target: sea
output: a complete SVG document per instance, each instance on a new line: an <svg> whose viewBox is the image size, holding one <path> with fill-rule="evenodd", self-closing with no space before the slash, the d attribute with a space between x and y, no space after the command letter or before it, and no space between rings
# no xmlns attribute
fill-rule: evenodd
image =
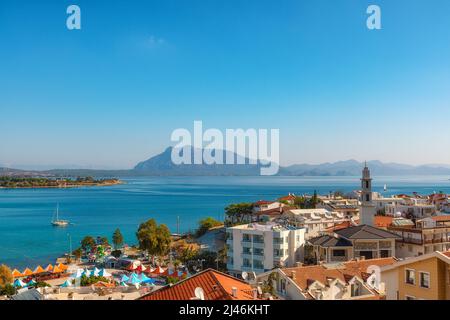
<svg viewBox="0 0 450 320"><path fill-rule="evenodd" d="M138 243L135 234L140 223L153 218L159 223L166 224L173 233L195 230L199 220L205 217L212 217L220 220L224 220L224 208L229 204L243 202L252 202L263 199L270 200L292 193L298 195L313 194L315 190L320 194L327 194L333 191L342 191L347 192L359 189L360 177L294 177L259 177L158 177L128 178L122 179L125 183L120 185L97 187L86 187L62 189L0 189L0 264L5 264L13 268L21 269L54 262L57 257L78 247L81 239L86 235L111 237L116 227L121 230L126 244L131 245ZM450 177L440 176L398 176L396 177L374 177L373 189L387 196L396 194L417 192L421 194L429 194L440 191L450 193ZM70 220L71 224L64 228L52 226L50 222L58 204L60 219ZM387 191L383 190L386 183Z"/></svg>

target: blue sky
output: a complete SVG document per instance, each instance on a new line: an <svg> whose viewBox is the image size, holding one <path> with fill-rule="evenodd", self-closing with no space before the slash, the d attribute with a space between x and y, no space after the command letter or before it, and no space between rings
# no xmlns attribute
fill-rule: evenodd
<svg viewBox="0 0 450 320"><path fill-rule="evenodd" d="M44 1L2 0L0 4L0 164L15 166L74 166L106 168L128 168L171 145L170 134L176 128L192 128L194 120L202 120L205 128L280 128L281 164L326 162L353 158L359 160L374 159L415 164L432 163L450 163L450 25L448 0L383 1L347 0L194 0L102 1L98 0ZM366 27L366 9L369 4L378 4L382 10L382 31L369 31ZM66 30L66 7L71 4L80 5L82 13L82 31Z"/></svg>

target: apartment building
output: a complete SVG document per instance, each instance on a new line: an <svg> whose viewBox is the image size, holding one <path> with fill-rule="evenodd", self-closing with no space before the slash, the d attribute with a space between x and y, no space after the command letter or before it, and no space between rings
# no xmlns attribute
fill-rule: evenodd
<svg viewBox="0 0 450 320"><path fill-rule="evenodd" d="M340 264L309 266L276 269L257 276L257 282L269 285L274 289L275 294L279 299L290 300L375 300L384 299L384 286L380 281L380 268L388 265L392 265L396 260L392 258L377 259L360 261L351 261Z"/></svg>
<svg viewBox="0 0 450 320"><path fill-rule="evenodd" d="M229 273L236 276L241 275L243 271L259 274L278 266L294 266L297 261L302 261L305 241L305 229L291 226L285 226L275 223L270 222L266 223L253 223L227 228L227 266Z"/></svg>
<svg viewBox="0 0 450 320"><path fill-rule="evenodd" d="M298 209L288 210L282 213L282 217L290 224L299 227L305 228L305 238L310 239L316 237L324 232L328 229L334 226L345 222L349 222L353 221L351 217L347 217L342 213L334 211L330 211L321 207L316 209Z"/></svg>
<svg viewBox="0 0 450 320"><path fill-rule="evenodd" d="M450 300L450 252L441 252L438 251L420 256L399 261L389 266L381 267L381 281L385 283L386 293L387 300Z"/></svg>
<svg viewBox="0 0 450 320"><path fill-rule="evenodd" d="M418 256L436 251L445 251L450 250L450 215L445 215L441 216L434 216L414 221L407 219L393 219L391 224L387 226L387 230L400 236L402 238L396 241L396 255L401 258Z"/></svg>

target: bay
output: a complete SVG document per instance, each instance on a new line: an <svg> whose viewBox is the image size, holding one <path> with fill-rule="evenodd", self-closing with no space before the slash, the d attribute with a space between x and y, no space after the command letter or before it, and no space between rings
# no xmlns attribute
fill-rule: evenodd
<svg viewBox="0 0 450 320"><path fill-rule="evenodd" d="M316 189L319 195L338 190L351 191L359 188L359 177L146 177L123 179L127 184L104 187L91 187L67 189L0 189L0 262L16 268L33 267L39 264L54 263L56 258L69 250L69 234L72 240L73 249L79 246L80 240L86 235L110 237L116 228L120 228L128 245L137 244L135 233L140 223L154 217L158 222L166 224L173 233L177 231L177 216L180 216L180 232L193 231L200 219L209 216L218 219L224 219L224 207L232 203L275 199L288 193L303 194L312 194ZM428 194L441 191L450 193L450 182L447 177L439 176L374 177L374 191L382 192L384 184L388 185L386 195L417 192L421 194ZM60 210L60 218L70 220L73 224L64 229L51 226L50 222L58 202Z"/></svg>

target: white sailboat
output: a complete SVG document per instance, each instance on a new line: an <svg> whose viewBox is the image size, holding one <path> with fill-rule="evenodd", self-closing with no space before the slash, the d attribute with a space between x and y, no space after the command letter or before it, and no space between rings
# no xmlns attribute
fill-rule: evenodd
<svg viewBox="0 0 450 320"><path fill-rule="evenodd" d="M388 185L384 184L384 189L385 193L387 190L387 186Z"/></svg>
<svg viewBox="0 0 450 320"><path fill-rule="evenodd" d="M64 227L68 225L69 223L69 221L65 220L60 220L59 217L59 204L57 204L56 215L56 219L53 219L51 222L52 225L55 226L60 227Z"/></svg>

